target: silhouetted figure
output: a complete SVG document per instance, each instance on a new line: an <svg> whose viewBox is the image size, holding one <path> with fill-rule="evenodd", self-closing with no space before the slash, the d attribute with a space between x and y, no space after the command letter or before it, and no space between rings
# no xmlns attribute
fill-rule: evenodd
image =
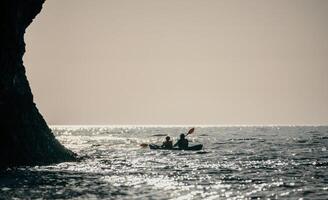
<svg viewBox="0 0 328 200"><path fill-rule="evenodd" d="M171 141L169 136L167 136L166 139L167 140L163 142L162 147L163 148L168 149L172 149L173 148L173 144L172 141Z"/></svg>
<svg viewBox="0 0 328 200"><path fill-rule="evenodd" d="M187 149L188 147L188 141L189 140L185 139L185 135L183 133L182 135L181 133L180 138L177 142L178 143L174 144L174 147L177 146L180 148L178 149Z"/></svg>

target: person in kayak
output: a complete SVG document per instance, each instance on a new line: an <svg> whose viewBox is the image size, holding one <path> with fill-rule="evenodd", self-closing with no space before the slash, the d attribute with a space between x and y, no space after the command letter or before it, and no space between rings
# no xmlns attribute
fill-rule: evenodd
<svg viewBox="0 0 328 200"><path fill-rule="evenodd" d="M187 139L185 139L185 134L181 134L180 137L180 138L177 142L177 143L173 145L175 146L173 147L178 146L179 149L188 149L188 143L189 143Z"/></svg>
<svg viewBox="0 0 328 200"><path fill-rule="evenodd" d="M169 136L167 136L166 139L166 141L164 141L161 147L167 149L172 149L173 147L173 142L171 141Z"/></svg>

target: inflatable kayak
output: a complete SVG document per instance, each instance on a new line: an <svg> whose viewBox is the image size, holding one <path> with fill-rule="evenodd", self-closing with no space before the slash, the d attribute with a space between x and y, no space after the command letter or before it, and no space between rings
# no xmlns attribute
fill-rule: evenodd
<svg viewBox="0 0 328 200"><path fill-rule="evenodd" d="M161 146L153 144L149 144L149 148L155 150L183 150L183 149L175 148L169 149L162 148ZM204 147L203 146L202 144L197 144L199 145L195 145L189 146L186 150L185 148L184 150L191 151L195 151L200 150Z"/></svg>

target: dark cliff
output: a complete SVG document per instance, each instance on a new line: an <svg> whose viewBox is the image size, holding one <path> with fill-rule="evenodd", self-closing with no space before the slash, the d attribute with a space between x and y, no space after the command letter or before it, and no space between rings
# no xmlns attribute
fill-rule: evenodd
<svg viewBox="0 0 328 200"><path fill-rule="evenodd" d="M41 10L44 0L1 0L0 3L0 168L4 168L12 166L29 165L38 165L64 161L75 160L75 154L63 146L57 141L33 102L33 96L25 73L25 69L23 63L23 55L25 51L24 33L26 29L35 17Z"/></svg>

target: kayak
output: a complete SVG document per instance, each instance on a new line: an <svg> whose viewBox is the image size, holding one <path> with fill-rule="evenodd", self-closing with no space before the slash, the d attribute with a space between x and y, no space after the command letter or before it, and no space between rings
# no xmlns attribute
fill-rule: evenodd
<svg viewBox="0 0 328 200"><path fill-rule="evenodd" d="M161 147L161 146L153 144L149 144L149 148L155 150L181 150L194 151L201 150L203 147L203 145L201 144L190 146L186 149L181 149L177 148L167 149Z"/></svg>

